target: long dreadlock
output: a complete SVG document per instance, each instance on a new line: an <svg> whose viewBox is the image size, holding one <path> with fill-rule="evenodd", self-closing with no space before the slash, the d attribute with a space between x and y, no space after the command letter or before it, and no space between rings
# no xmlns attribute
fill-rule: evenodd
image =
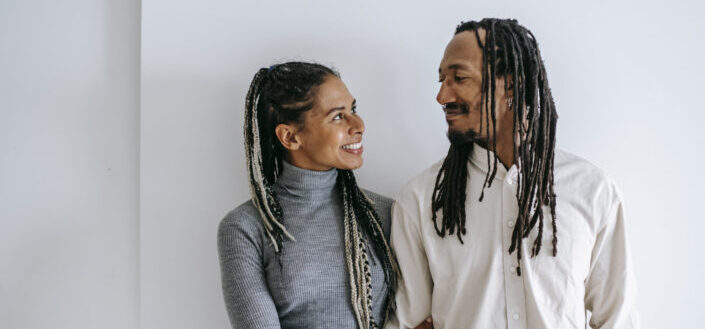
<svg viewBox="0 0 705 329"><path fill-rule="evenodd" d="M297 62L289 62L261 69L255 74L246 98L244 131L246 152L252 202L258 210L266 232L278 258L281 252L283 237L295 241L294 237L285 228L282 208L272 187L283 168L283 161L286 151L275 135L276 125L291 123L302 124L303 114L314 106L313 100L319 86L329 77L339 77L338 73L327 67L317 64ZM385 237L379 217L373 207L373 203L358 186L351 170L339 170L336 183L341 195L344 212L345 253L350 285L350 296L358 326L364 329L379 327L373 319L371 275L366 246L371 243L376 254L381 260L387 288L387 297L384 318L395 310L394 296L397 284L397 262Z"/></svg>
<svg viewBox="0 0 705 329"><path fill-rule="evenodd" d="M495 94L497 77L507 77L506 81L511 81L512 87L505 83L505 88L514 90L509 109L514 112L514 136L519 136L514 145L514 158L519 171L517 192L518 214L509 252L517 251L517 260L521 261L522 241L538 223L538 234L532 245L531 257L537 256L541 248L545 215L542 206L549 206L551 215L553 256L557 255L556 198L554 191L554 157L557 114L536 39L530 31L518 24L517 20L493 19L484 19L479 21L461 22L454 31L456 35L465 31L474 32L483 54L482 65L482 105L486 128L492 126L492 136L496 136ZM465 207L468 157L473 146L471 142L466 144L452 143L437 176L432 197L432 217L438 234L443 238L447 230L451 235L455 233L462 244L462 237L466 232L466 211ZM488 146L487 159L489 169L484 181L479 201L483 199L485 187L490 188L497 171L498 159L496 153L491 161ZM438 228L437 213L442 210L442 226ZM480 38L479 29L486 31L484 45ZM492 149L496 150L496 138L492 138Z"/></svg>

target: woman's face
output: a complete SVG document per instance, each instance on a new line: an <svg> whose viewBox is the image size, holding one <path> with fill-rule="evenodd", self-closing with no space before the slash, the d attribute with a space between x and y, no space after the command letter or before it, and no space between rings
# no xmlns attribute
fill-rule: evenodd
<svg viewBox="0 0 705 329"><path fill-rule="evenodd" d="M289 153L288 159L293 165L310 170L328 170L332 168L345 169L357 169L363 164L362 153L362 138L365 128L363 120L356 114L355 100L339 77L329 75L319 87L314 98L314 106L303 114L303 124L297 125L284 125L292 128L292 133L287 140L292 140L292 144L288 146L283 142ZM279 136L281 141L283 136Z"/></svg>

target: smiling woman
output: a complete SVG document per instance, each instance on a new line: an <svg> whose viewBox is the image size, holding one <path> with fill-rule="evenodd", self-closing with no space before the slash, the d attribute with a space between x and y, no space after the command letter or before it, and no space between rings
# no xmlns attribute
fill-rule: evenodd
<svg viewBox="0 0 705 329"><path fill-rule="evenodd" d="M333 75L326 77L321 85L317 87L316 95L313 99L314 106L303 114L305 124L296 123L280 124L274 129L276 135L288 152L288 160L298 167L313 170L328 170L332 168L345 169L358 169L362 164L362 136L365 128L364 123L356 111L356 102L341 79Z"/></svg>
<svg viewBox="0 0 705 329"><path fill-rule="evenodd" d="M360 189L351 170L362 166L362 137L366 126L356 112L355 100L335 71L317 64L290 62L260 69L255 75L246 99L245 138L250 187L252 199L230 212L220 224L218 238L223 292L231 323L234 328L377 328L382 326L388 310L393 308L393 295L396 284L396 262L387 242L389 234L391 199Z"/></svg>

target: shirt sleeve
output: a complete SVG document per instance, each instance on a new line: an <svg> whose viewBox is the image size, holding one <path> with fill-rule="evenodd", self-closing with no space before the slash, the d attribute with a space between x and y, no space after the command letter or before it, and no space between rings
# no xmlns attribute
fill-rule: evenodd
<svg viewBox="0 0 705 329"><path fill-rule="evenodd" d="M279 329L280 325L277 311L266 282L263 263L261 245L257 230L237 223L238 220L246 220L250 218L227 218L220 224L218 232L218 246L221 270L222 288L228 315L233 329Z"/></svg>
<svg viewBox="0 0 705 329"><path fill-rule="evenodd" d="M420 214L414 211L406 212L401 202L397 200L392 207L392 218L390 243L396 254L401 274L396 295L396 316L392 316L386 324L385 329L413 328L424 321L431 313L431 307L433 283L429 270L428 260L423 245L419 228Z"/></svg>
<svg viewBox="0 0 705 329"><path fill-rule="evenodd" d="M640 328L636 304L636 286L630 252L628 247L622 201L617 197L603 222L603 228L598 232L592 254L590 273L586 281L585 301L586 309L592 312L589 324L591 328Z"/></svg>

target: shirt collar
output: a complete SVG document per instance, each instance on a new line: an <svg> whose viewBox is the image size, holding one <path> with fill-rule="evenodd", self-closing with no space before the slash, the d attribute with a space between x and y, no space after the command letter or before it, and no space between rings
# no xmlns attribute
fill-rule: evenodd
<svg viewBox="0 0 705 329"><path fill-rule="evenodd" d="M469 162L486 174L494 167L494 152L486 149L474 142L472 149ZM497 159L495 180L504 180L507 175L513 180L515 181L518 173L516 163L510 167L509 170L505 169L504 165ZM488 163L488 155L489 157L489 166Z"/></svg>

